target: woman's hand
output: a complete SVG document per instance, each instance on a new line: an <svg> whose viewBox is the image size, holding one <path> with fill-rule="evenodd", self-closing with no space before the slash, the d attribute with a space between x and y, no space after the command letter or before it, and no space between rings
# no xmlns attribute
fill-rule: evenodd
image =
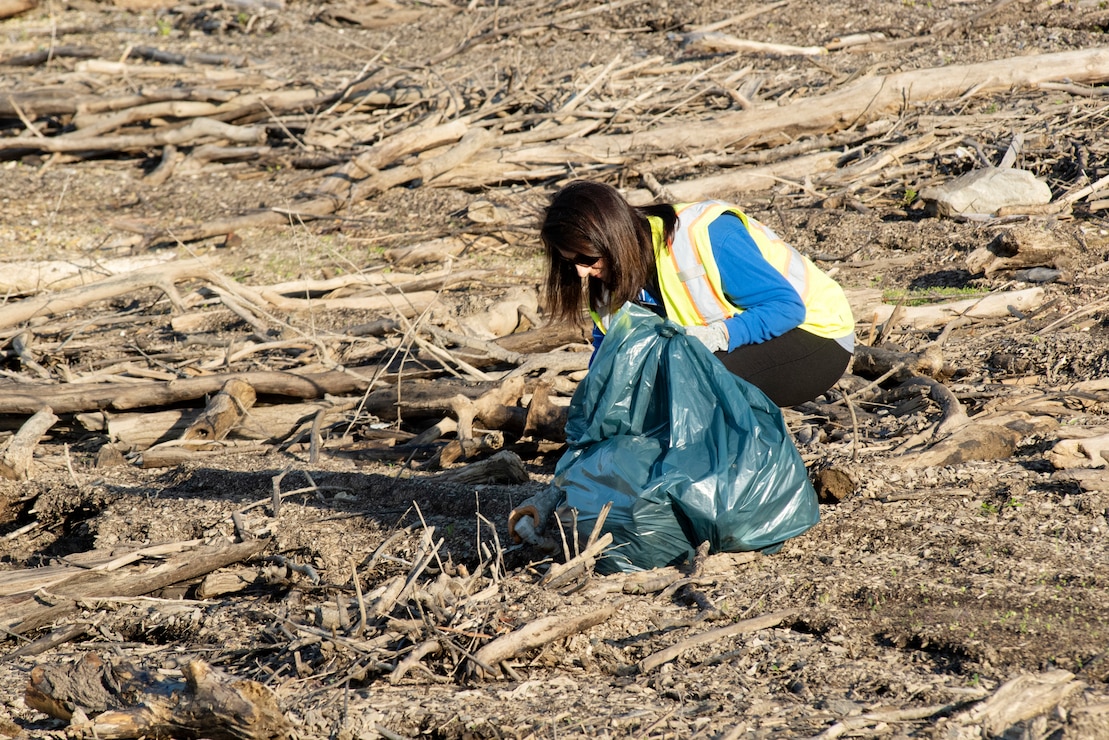
<svg viewBox="0 0 1109 740"><path fill-rule="evenodd" d="M716 352L728 350L729 344L729 336L728 329L722 321L718 321L705 326L686 326L686 334L697 339L711 351Z"/></svg>

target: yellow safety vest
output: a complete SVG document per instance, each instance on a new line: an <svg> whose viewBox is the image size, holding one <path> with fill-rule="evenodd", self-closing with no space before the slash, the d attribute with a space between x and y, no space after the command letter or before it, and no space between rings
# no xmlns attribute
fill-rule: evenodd
<svg viewBox="0 0 1109 740"><path fill-rule="evenodd" d="M667 316L681 325L706 325L741 313L743 309L730 303L725 296L718 268L709 242L708 227L720 215L731 213L741 219L765 259L786 278L800 296L806 308L806 316L800 328L822 337L836 340L853 334L854 322L848 301L841 287L810 260L777 236L772 230L733 206L720 201L705 201L696 203L674 205L678 220L671 245L665 244L662 219L650 217L659 284ZM596 323L604 332L610 317L591 312Z"/></svg>

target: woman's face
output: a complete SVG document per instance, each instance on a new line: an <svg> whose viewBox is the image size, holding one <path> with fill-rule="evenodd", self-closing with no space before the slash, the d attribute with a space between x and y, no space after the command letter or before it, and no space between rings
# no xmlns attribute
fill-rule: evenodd
<svg viewBox="0 0 1109 740"><path fill-rule="evenodd" d="M559 250L560 257L565 260L573 264L578 275L582 278L591 277L599 279L603 282L607 281L609 274L607 262L603 257L594 258L590 256Z"/></svg>

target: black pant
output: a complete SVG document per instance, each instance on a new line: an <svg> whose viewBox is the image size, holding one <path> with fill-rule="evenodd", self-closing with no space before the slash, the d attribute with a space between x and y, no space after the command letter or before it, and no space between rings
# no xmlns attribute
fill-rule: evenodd
<svg viewBox="0 0 1109 740"><path fill-rule="evenodd" d="M717 352L716 355L732 373L755 385L780 407L791 407L814 399L826 391L840 378L850 362L851 354L833 339L822 338L796 327L787 333L761 343L742 346L731 352Z"/></svg>

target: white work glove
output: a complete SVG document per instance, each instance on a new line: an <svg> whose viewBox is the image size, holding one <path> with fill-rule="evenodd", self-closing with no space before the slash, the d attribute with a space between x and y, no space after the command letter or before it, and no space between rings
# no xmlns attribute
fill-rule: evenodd
<svg viewBox="0 0 1109 740"><path fill-rule="evenodd" d="M697 339L712 352L728 350L729 340L729 334L724 322L718 321L705 326L689 326L685 327L687 335Z"/></svg>

